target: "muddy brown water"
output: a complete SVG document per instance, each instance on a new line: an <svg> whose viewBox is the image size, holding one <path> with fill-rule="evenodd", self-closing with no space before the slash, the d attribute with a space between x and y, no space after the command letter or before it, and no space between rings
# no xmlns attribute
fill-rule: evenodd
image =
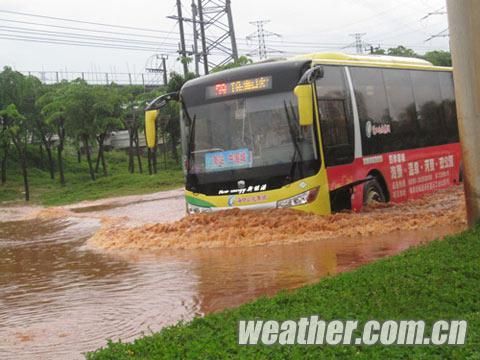
<svg viewBox="0 0 480 360"><path fill-rule="evenodd" d="M153 218L172 222L182 217L184 207L180 191L124 199L87 203L76 206L50 210L22 220L18 214L0 219L0 339L0 358L5 359L70 359L83 358L83 353L105 345L107 339L129 341L177 322L238 305L264 295L270 296L283 289L292 289L315 282L324 276L352 269L380 258L398 253L408 248L463 229L466 224L459 222L432 224L428 229L396 230L380 235L345 236L311 241L258 246L202 248L185 250L159 248L152 251L101 251L90 246L88 240L113 217L134 227L151 222ZM436 208L438 199L430 205L423 203L418 208ZM382 214L399 212L389 208L376 210ZM450 202L460 194L446 194ZM359 214L348 214L354 223ZM444 212L446 208L440 207L438 211ZM11 208L8 213L16 213Z"/></svg>

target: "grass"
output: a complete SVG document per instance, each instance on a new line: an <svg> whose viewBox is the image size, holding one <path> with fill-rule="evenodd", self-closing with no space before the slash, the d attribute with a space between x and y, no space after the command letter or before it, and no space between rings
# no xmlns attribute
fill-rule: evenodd
<svg viewBox="0 0 480 360"><path fill-rule="evenodd" d="M151 193L183 186L183 175L180 167L171 161L167 161L167 169L164 169L163 161L159 158L158 174L152 176L148 175L147 160L143 159L144 174L129 174L128 169L128 156L122 152L111 152L106 154L109 176L105 177L99 173L97 181L91 181L88 170L88 166L85 157L79 165L74 154L67 154L65 161L65 170L66 186L60 186L58 172L55 180L51 180L48 172L39 165L41 161L36 153L31 152L29 158L29 176L31 199L31 203L52 206L69 204L85 200L94 200L103 198ZM19 167L13 159L9 164L8 169L7 183L0 187L0 202L23 202L24 196L23 180Z"/></svg>
<svg viewBox="0 0 480 360"><path fill-rule="evenodd" d="M398 256L373 263L352 272L325 279L314 285L305 287L289 293L281 293L271 298L263 298L235 309L196 319L189 323L167 328L160 332L137 340L133 343L127 344L110 342L106 348L87 354L87 359L181 359L258 358L262 359L345 358L374 359L412 358L423 359L480 359L480 227L475 230L432 243L426 246L409 250ZM317 315L326 320L340 319L359 320L360 324L372 319L380 320L424 320L430 325L438 319L468 320L467 344L463 346L369 346L237 346L238 320L265 319L286 320L312 316Z"/></svg>

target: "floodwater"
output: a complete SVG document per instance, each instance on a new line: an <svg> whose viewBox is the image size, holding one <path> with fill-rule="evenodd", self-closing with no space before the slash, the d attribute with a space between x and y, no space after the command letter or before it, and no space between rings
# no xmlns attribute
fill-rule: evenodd
<svg viewBox="0 0 480 360"><path fill-rule="evenodd" d="M83 357L82 353L105 345L107 339L129 341L177 322L238 305L264 295L270 296L283 289L292 289L318 281L322 277L355 268L361 265L465 228L463 198L460 189L452 189L435 196L406 205L380 207L361 214L343 214L322 218L289 213L257 214L233 212L182 219L184 208L181 190L171 192L78 204L74 206L50 209L0 208L0 358L5 359L74 359ZM199 230L199 226L214 235L211 241ZM217 240L215 230L226 235L226 240ZM169 223L165 225L147 225L159 221ZM243 225L244 232L233 231ZM251 241L254 234L262 240ZM174 247L175 239L182 245ZM271 221L273 215L278 221Z"/></svg>

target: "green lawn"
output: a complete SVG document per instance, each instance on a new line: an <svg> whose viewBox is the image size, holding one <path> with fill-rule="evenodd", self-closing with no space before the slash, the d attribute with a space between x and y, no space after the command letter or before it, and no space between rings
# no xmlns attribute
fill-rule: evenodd
<svg viewBox="0 0 480 360"><path fill-rule="evenodd" d="M65 167L66 186L62 187L59 182L57 172L55 180L51 180L49 174L39 166L38 154L31 154L28 168L30 185L31 202L48 206L69 204L85 200L93 200L102 198L150 193L179 187L183 185L183 174L180 167L169 160L165 170L162 158L159 159L158 174L152 176L148 175L147 161L143 158L143 174L136 173L131 175L128 171L128 158L124 152L112 152L106 154L109 176L103 177L101 169L96 182L90 180L86 158L79 164L73 154L67 155ZM0 202L23 202L23 180L18 166L13 159L9 164L8 171L7 183L0 187Z"/></svg>
<svg viewBox="0 0 480 360"><path fill-rule="evenodd" d="M412 249L398 256L373 263L355 271L322 280L318 284L287 293L282 293L272 298L263 298L235 309L197 319L189 323L168 328L154 335L142 338L131 344L110 343L107 348L86 355L90 359L202 359L235 358L288 359L319 358L400 359L414 358L421 359L480 359L480 227L478 229L432 243L424 247ZM258 319L296 320L318 314L324 320L343 319L359 320L360 324L368 320L425 320L430 327L433 321L443 319L468 320L467 342L466 346L392 346L388 347L382 346L237 346L238 320Z"/></svg>

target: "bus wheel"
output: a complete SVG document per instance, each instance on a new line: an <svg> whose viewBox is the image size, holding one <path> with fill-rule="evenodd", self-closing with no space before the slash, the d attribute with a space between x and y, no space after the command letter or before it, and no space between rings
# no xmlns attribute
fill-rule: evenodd
<svg viewBox="0 0 480 360"><path fill-rule="evenodd" d="M377 202L384 203L387 201L386 198L384 191L382 187L376 179L375 179L366 183L364 188L364 192L363 201L364 205L370 205L373 203Z"/></svg>

